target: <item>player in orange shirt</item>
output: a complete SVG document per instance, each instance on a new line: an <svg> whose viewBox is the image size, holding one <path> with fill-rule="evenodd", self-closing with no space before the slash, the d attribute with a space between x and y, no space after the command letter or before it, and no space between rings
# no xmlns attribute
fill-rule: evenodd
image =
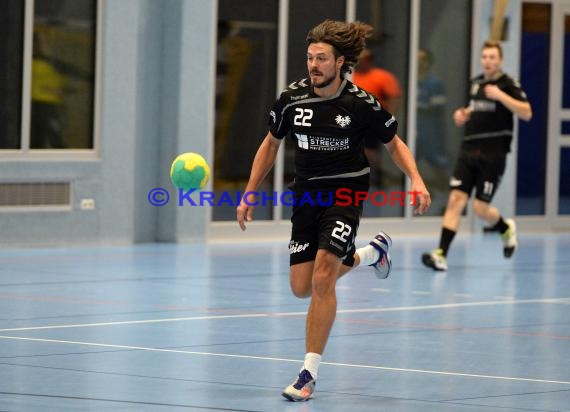
<svg viewBox="0 0 570 412"><path fill-rule="evenodd" d="M391 72L374 66L374 54L370 49L365 48L360 55L358 62L353 73L352 82L358 86L371 93L380 100L381 105L390 113L396 113L400 103L401 94L401 89L397 79Z"/></svg>
<svg viewBox="0 0 570 412"><path fill-rule="evenodd" d="M352 76L352 82L359 87L374 95L380 102L382 107L389 112L393 114L397 113L401 100L401 89L397 78L390 72L374 65L374 53L368 48L364 48L359 57L358 62L353 71ZM372 167L371 174L371 182L376 186L382 186L382 159L378 151L365 148L365 154Z"/></svg>

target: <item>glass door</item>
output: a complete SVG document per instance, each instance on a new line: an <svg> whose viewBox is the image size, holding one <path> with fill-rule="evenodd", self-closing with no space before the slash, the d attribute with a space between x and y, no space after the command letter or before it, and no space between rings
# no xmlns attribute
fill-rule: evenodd
<svg viewBox="0 0 570 412"><path fill-rule="evenodd" d="M547 184L546 189L547 197L547 215L551 229L560 230L570 229L570 1L552 3L551 54L550 61L549 108L550 118L548 124L549 139L547 157Z"/></svg>
<svg viewBox="0 0 570 412"><path fill-rule="evenodd" d="M562 11L558 27L561 32L557 35L562 38L562 83L562 89L560 116L559 136L560 154L558 196L558 215L570 216L570 5L567 5Z"/></svg>

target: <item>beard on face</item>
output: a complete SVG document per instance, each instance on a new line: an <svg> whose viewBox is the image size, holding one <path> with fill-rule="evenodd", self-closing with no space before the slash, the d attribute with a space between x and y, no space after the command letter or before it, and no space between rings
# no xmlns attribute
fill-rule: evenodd
<svg viewBox="0 0 570 412"><path fill-rule="evenodd" d="M327 78L326 78L320 83L316 83L312 82L312 86L316 88L322 88L326 87L332 83L336 78L336 72L335 75L331 77ZM321 74L322 76L322 73L318 72L312 72L312 74Z"/></svg>

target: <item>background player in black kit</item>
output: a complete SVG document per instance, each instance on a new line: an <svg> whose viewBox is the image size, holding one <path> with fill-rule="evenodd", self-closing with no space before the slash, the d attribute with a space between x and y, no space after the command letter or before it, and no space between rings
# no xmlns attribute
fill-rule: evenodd
<svg viewBox="0 0 570 412"><path fill-rule="evenodd" d="M439 271L447 271L447 252L459 226L461 214L465 207L474 187L475 193L473 208L476 215L490 224L493 230L500 232L503 242L503 253L506 258L510 258L517 247L516 226L512 219L503 219L498 209L490 205L505 169L507 155L510 150L513 131L513 114L526 121L532 119L532 110L524 92L516 81L502 72L503 55L500 43L488 40L483 46L481 56L482 74L472 80L471 85L469 106L457 109L454 114L454 120L457 126L465 126L465 133L455 171L450 180L450 192L442 226L439 248L422 255L422 260L425 265Z"/></svg>
<svg viewBox="0 0 570 412"><path fill-rule="evenodd" d="M354 241L362 212L362 204L320 206L317 194L333 192L338 188L368 191L370 167L364 153L364 146L384 144L394 161L411 180L411 191L421 192L416 212L422 214L429 208L430 198L412 155L405 143L396 135L397 123L394 117L383 109L374 97L343 77L353 68L368 36L372 33L372 27L359 22L351 23L327 20L312 29L307 36L307 69L310 77L293 82L282 93L270 112L270 129L255 155L249 180L244 193L256 190L273 166L282 139L289 135L296 147L295 160L295 181L292 188L298 198L293 210L290 248L290 284L294 295L302 298L311 297L306 324L306 356L298 378L283 391L283 396L292 401L307 401L313 393L320 362L336 313L335 285L339 278L358 265L372 265L381 279L387 277L391 269L391 262L388 253L391 243L389 236L381 232L366 246L355 251ZM251 194L249 199L243 198L237 209L237 219L242 230L245 230L245 222L252 220L254 198ZM314 205L299 202L308 192L314 200Z"/></svg>

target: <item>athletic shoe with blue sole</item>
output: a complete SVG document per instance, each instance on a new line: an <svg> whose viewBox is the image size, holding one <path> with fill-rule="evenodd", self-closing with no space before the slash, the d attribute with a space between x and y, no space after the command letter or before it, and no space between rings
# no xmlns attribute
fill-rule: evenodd
<svg viewBox="0 0 570 412"><path fill-rule="evenodd" d="M313 394L316 382L309 371L304 368L299 374L297 379L290 385L283 390L282 396L291 401L295 402L302 401L308 401Z"/></svg>
<svg viewBox="0 0 570 412"><path fill-rule="evenodd" d="M392 268L392 264L391 259L389 255L389 250L392 245L392 240L387 234L383 232L379 232L370 242L369 244L379 251L379 259L374 263L370 265L374 268L376 276L381 279L384 279L388 277L390 273Z"/></svg>

